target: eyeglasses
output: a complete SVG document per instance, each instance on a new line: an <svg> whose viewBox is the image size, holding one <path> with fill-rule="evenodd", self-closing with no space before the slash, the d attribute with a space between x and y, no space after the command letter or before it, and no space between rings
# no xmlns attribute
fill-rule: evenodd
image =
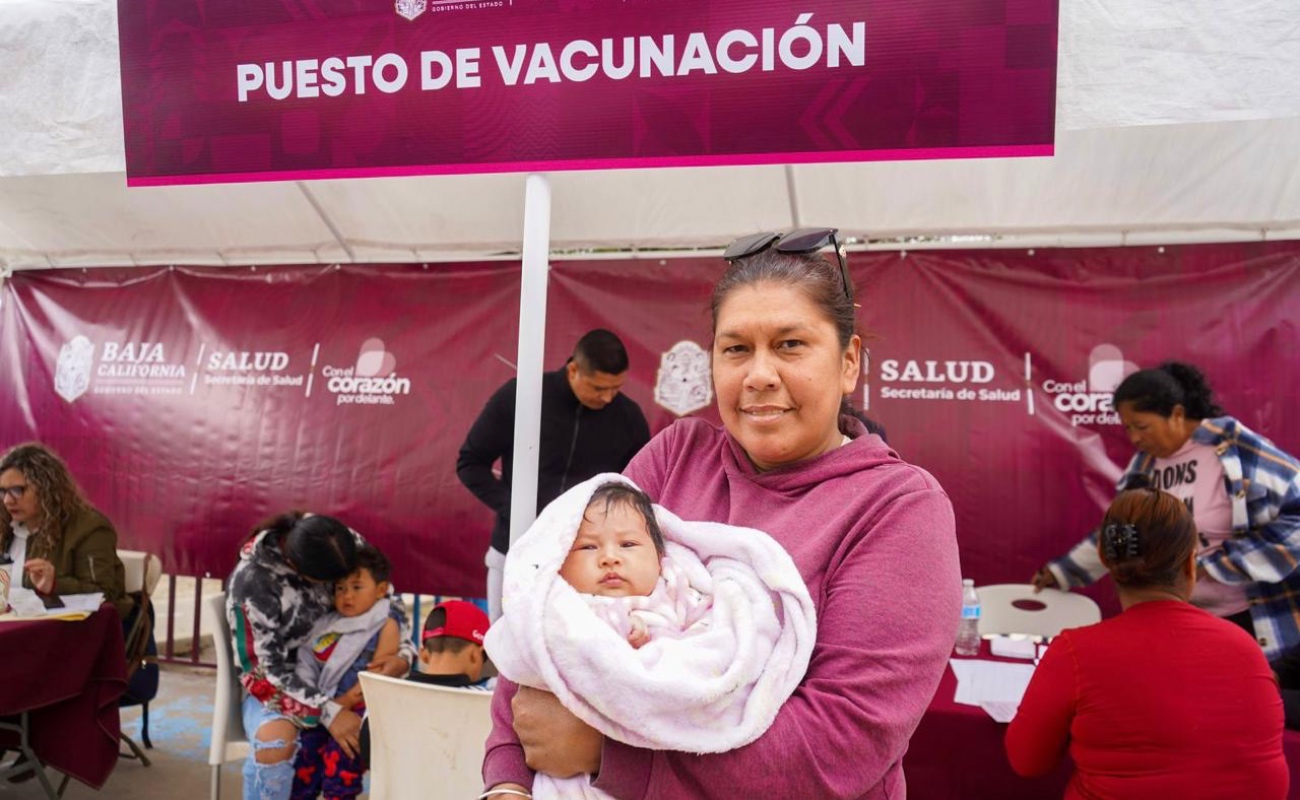
<svg viewBox="0 0 1300 800"><path fill-rule="evenodd" d="M834 248L846 297L853 303L854 294L848 272L845 255L837 236L838 228L801 228L783 235L771 232L757 233L738 238L729 245L722 255L724 259L730 262L751 256L771 248L783 253L806 254L817 252L830 243Z"/></svg>
<svg viewBox="0 0 1300 800"><path fill-rule="evenodd" d="M15 486L0 487L0 496L7 496L17 500L21 500L29 486L26 485L13 485Z"/></svg>

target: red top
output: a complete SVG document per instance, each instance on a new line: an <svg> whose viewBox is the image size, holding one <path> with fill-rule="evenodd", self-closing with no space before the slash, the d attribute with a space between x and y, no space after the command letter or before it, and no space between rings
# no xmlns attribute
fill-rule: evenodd
<svg viewBox="0 0 1300 800"><path fill-rule="evenodd" d="M1276 681L1258 645L1238 627L1181 601L1155 601L1136 604L1119 616L1095 625L1066 631L1055 639L1038 667L1006 736L1006 749L1013 769L1025 776L1041 775L1056 767L1067 746L1076 767L1065 798L1085 798L1249 798L1263 800L1287 797L1288 771L1282 748L1283 713Z"/></svg>

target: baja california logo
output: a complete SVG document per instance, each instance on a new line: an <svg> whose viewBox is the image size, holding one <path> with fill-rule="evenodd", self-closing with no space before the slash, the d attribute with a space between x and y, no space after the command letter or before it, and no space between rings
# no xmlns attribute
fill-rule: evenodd
<svg viewBox="0 0 1300 800"><path fill-rule="evenodd" d="M423 14L427 9L427 0L396 0L395 5L396 13L411 22Z"/></svg>
<svg viewBox="0 0 1300 800"><path fill-rule="evenodd" d="M1090 354L1087 379L1072 383L1067 383L1048 379L1042 383L1043 391L1051 397L1055 410L1070 416L1072 426L1095 424L1119 424L1120 420L1112 405L1112 396L1119 383L1130 374L1138 370L1137 364L1125 360L1119 347L1109 344L1102 344L1093 348Z"/></svg>
<svg viewBox="0 0 1300 800"><path fill-rule="evenodd" d="M498 8L513 4L513 0L396 0L394 8L397 14L409 21L413 21L428 11L436 13Z"/></svg>
<svg viewBox="0 0 1300 800"><path fill-rule="evenodd" d="M74 402L88 390L94 354L94 346L85 336L79 335L61 347L57 361L54 385L56 392L68 402Z"/></svg>
<svg viewBox="0 0 1300 800"><path fill-rule="evenodd" d="M709 355L693 341L686 340L678 343L662 354L655 387L654 397L656 404L680 416L705 408L711 401L712 395L709 371Z"/></svg>
<svg viewBox="0 0 1300 800"><path fill-rule="evenodd" d="M354 366L343 368L328 366L322 367L322 376L327 379L326 389L337 396L337 404L393 405L397 395L410 395L412 381L396 374L396 357L386 350L382 339L372 338L363 342Z"/></svg>

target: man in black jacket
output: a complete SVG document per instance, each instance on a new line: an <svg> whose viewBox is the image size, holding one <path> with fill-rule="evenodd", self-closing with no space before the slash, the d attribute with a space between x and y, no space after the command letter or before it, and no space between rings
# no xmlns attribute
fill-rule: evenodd
<svg viewBox="0 0 1300 800"><path fill-rule="evenodd" d="M543 374L537 503L538 512L570 487L602 472L620 472L649 439L648 425L639 405L619 392L627 376L628 357L622 341L609 330L595 329L582 336L563 369ZM517 379L509 380L493 394L471 428L459 453L456 473L463 484L497 515L487 556L489 613L493 621L500 615L502 569L510 541L510 503ZM500 458L502 478L495 477L491 466Z"/></svg>

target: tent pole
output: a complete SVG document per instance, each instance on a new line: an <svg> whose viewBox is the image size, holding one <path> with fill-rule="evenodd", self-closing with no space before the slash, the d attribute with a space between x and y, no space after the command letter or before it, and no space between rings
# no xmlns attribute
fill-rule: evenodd
<svg viewBox="0 0 1300 800"><path fill-rule="evenodd" d="M802 227L802 223L801 212L799 206L794 173L793 172L793 165L788 164L784 166L784 170L791 221L791 231Z"/></svg>
<svg viewBox="0 0 1300 800"><path fill-rule="evenodd" d="M551 188L547 177L533 173L526 180L517 369L515 426L514 431L510 539L513 544L535 520L538 476L541 413L541 391L544 356L551 206Z"/></svg>

